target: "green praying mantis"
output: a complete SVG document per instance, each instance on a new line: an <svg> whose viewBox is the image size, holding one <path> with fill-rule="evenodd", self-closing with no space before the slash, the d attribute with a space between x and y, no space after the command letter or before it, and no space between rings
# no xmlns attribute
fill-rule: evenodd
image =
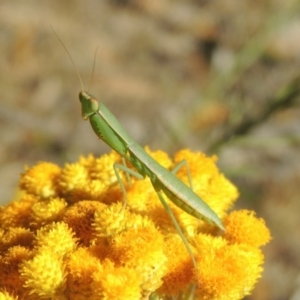
<svg viewBox="0 0 300 300"><path fill-rule="evenodd" d="M194 267L197 269L196 261L193 253L172 211L166 201L164 195L176 205L187 213L195 217L206 221L216 226L222 230L225 230L221 221L215 212L188 186L174 175L186 162L182 161L171 171L167 170L154 159L127 133L119 122L104 104L100 102L88 92L84 91L83 83L73 60L65 46L54 30L53 31L59 40L69 56L81 83L82 89L79 94L82 111L82 116L84 120L89 120L92 127L96 135L119 154L125 160L132 164L137 171L130 169L124 164L114 164L113 167L124 196L124 202L123 207L125 207L127 201L126 190L119 173L119 169L139 179L149 178L158 197L171 219L183 242L191 257ZM191 180L189 177L190 185L191 187Z"/></svg>

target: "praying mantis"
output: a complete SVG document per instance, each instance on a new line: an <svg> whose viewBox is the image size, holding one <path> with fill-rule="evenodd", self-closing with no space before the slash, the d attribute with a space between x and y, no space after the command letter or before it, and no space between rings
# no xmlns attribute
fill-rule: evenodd
<svg viewBox="0 0 300 300"><path fill-rule="evenodd" d="M221 221L215 212L188 186L174 175L186 162L182 161L171 171L167 170L148 154L124 129L116 118L102 102L100 102L88 92L84 91L83 84L81 78L74 62L68 51L61 40L52 27L52 29L66 51L72 63L79 78L82 88L79 94L79 99L81 103L82 114L83 120L89 120L92 127L96 135L115 151L126 161L130 162L137 171L130 169L124 164L114 164L113 167L124 196L124 200L123 209L126 205L127 199L125 186L122 181L118 170L122 170L139 179L149 178L156 193L164 208L165 208L191 257L194 267L197 269L196 261L193 253L172 211L166 201L164 195L176 205L187 213L199 219L202 219L216 226L222 230L225 230Z"/></svg>

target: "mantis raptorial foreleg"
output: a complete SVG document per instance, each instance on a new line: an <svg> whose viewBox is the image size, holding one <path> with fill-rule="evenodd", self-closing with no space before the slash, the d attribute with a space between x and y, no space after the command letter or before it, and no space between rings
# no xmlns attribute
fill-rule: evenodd
<svg viewBox="0 0 300 300"><path fill-rule="evenodd" d="M129 174L133 176L138 179L144 179L144 177L139 173L127 167L127 165L116 163L113 165L114 171L115 173L119 184L123 194L123 205L121 211L125 209L127 205L127 193L122 179L118 170L120 170L124 171L129 182L131 183L130 176L127 176Z"/></svg>

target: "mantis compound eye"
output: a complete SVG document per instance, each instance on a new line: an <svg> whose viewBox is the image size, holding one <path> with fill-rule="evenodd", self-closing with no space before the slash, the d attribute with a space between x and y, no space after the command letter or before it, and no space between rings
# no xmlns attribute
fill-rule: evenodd
<svg viewBox="0 0 300 300"><path fill-rule="evenodd" d="M79 98L82 105L82 116L84 120L86 120L92 115L98 111L99 107L99 102L92 96L89 93L82 91L79 94Z"/></svg>
<svg viewBox="0 0 300 300"><path fill-rule="evenodd" d="M95 112L98 111L99 107L99 102L94 98L90 98L89 101L90 101L89 106L90 106L90 110Z"/></svg>

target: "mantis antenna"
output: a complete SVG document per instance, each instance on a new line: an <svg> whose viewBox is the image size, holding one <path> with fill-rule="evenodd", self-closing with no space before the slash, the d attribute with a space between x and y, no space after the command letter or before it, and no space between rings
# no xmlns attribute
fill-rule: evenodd
<svg viewBox="0 0 300 300"><path fill-rule="evenodd" d="M53 25L50 25L52 30L65 50L71 61L73 65L80 82L81 88L82 86L82 91L84 91L84 87L81 77L77 68L69 52L64 44L52 26ZM93 75L95 66L95 60L94 63L92 75ZM91 85L92 79L92 78L91 78L90 83ZM95 52L95 56L96 58L96 54ZM98 47L97 48L98 50Z"/></svg>
<svg viewBox="0 0 300 300"><path fill-rule="evenodd" d="M90 81L88 89L88 93L89 92L92 82L94 75L95 68L96 62L97 52L99 47L98 45L95 51L94 58L94 59L92 72Z"/></svg>

